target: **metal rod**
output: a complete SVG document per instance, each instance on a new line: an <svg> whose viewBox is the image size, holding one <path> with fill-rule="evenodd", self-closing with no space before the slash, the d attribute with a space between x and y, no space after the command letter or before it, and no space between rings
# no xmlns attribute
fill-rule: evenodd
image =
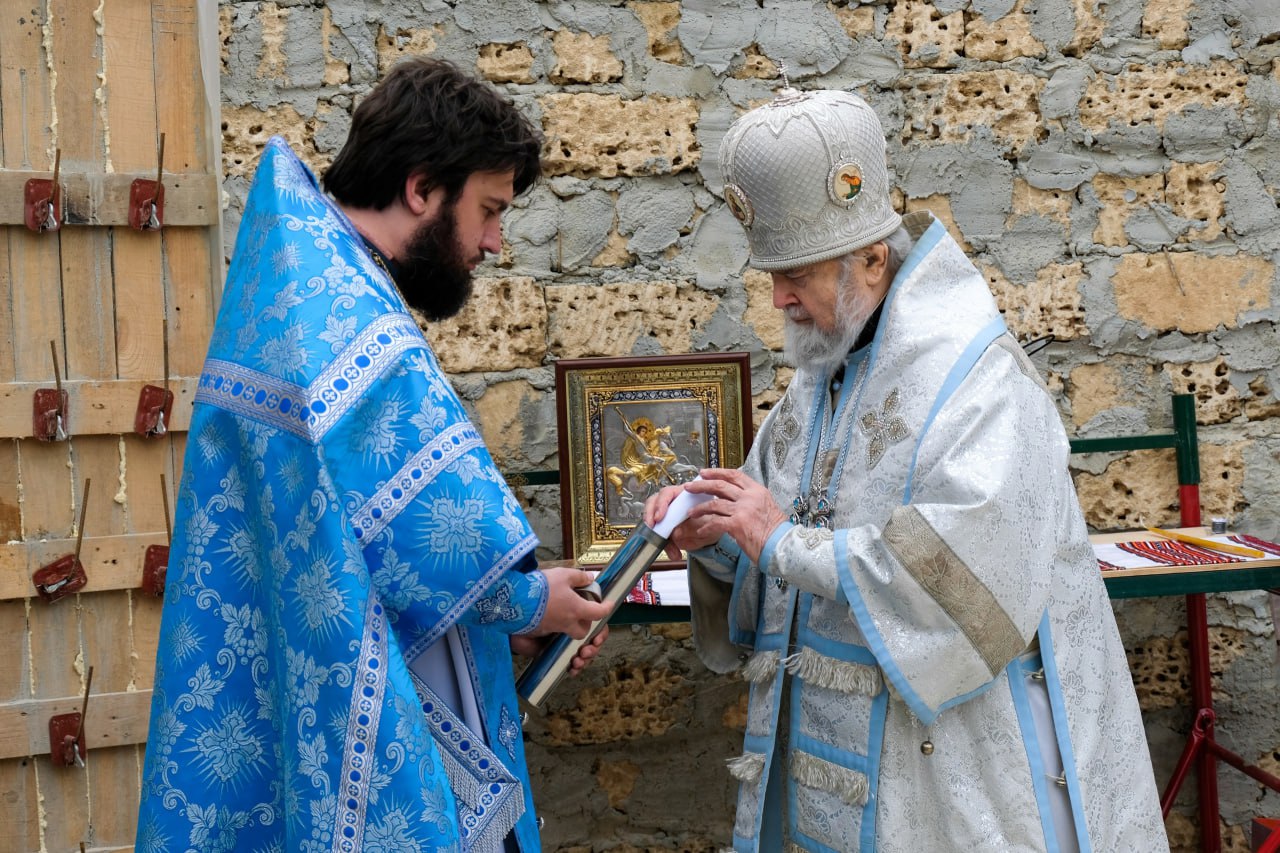
<svg viewBox="0 0 1280 853"><path fill-rule="evenodd" d="M157 193L162 179L165 142L165 133L161 132L159 137L158 156L158 169L156 182L157 184Z"/></svg>
<svg viewBox="0 0 1280 853"><path fill-rule="evenodd" d="M52 180L54 193L56 197L58 188L57 186L59 177L60 167L60 159L61 153L60 148L55 148L55 160Z"/></svg>
<svg viewBox="0 0 1280 853"><path fill-rule="evenodd" d="M55 374L55 381L59 399L58 402L58 410L61 411L61 400L62 388L59 363L55 340L50 340L50 344L54 370Z"/></svg>
<svg viewBox="0 0 1280 853"><path fill-rule="evenodd" d="M165 474L160 473L162 505L163 503L166 534L166 544L171 543L172 537L172 526L170 514L169 499Z"/></svg>
<svg viewBox="0 0 1280 853"><path fill-rule="evenodd" d="M88 670L78 728L75 740L78 749L83 735L85 719L87 714L87 708L94 667L91 665Z"/></svg>
<svg viewBox="0 0 1280 853"><path fill-rule="evenodd" d="M88 495L91 482L91 478L86 478L82 495L81 510L75 550L75 558L78 563L79 560L84 529Z"/></svg>

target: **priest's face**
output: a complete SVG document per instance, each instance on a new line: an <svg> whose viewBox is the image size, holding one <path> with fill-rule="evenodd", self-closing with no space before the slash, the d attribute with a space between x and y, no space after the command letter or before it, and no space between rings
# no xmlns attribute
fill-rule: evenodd
<svg viewBox="0 0 1280 853"><path fill-rule="evenodd" d="M785 355L794 365L825 373L843 361L857 340L878 301L874 292L867 284L865 274L866 256L859 254L850 255L772 274L774 305L785 313Z"/></svg>
<svg viewBox="0 0 1280 853"><path fill-rule="evenodd" d="M510 203L513 193L513 171L472 173L456 198L449 199L442 188L434 188L428 202L429 209L397 260L401 266L396 282L408 302L431 321L445 319L459 312L472 292L472 270L484 259L485 253L499 253L502 247L501 214Z"/></svg>

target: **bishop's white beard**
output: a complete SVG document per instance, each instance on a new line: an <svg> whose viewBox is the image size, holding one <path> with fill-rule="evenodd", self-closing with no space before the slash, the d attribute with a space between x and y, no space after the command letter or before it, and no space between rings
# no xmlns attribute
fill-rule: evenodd
<svg viewBox="0 0 1280 853"><path fill-rule="evenodd" d="M839 286L836 304L835 329L829 332L821 330L812 322L798 323L788 311L784 326L784 356L793 366L809 369L821 375L829 373L844 361L859 337L876 306L868 289L857 285L851 270Z"/></svg>

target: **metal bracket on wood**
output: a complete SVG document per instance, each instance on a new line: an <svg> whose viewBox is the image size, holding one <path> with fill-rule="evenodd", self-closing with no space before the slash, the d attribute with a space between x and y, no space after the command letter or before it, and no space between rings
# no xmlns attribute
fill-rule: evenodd
<svg viewBox="0 0 1280 853"><path fill-rule="evenodd" d="M87 750L84 734L84 724L93 672L92 665L88 670L81 711L52 716L49 721L50 747L50 759L55 766L77 766L84 767Z"/></svg>
<svg viewBox="0 0 1280 853"><path fill-rule="evenodd" d="M67 440L68 436L66 428L66 415L68 408L68 396L62 385L56 343L51 340L50 344L53 360L56 388L52 389L37 389L34 394L33 407L33 435L37 440L47 442Z"/></svg>
<svg viewBox="0 0 1280 853"><path fill-rule="evenodd" d="M159 139L157 176L155 181L140 178L133 180L130 186L129 211L129 226L140 231L159 230L163 227L164 209L163 162L165 134L161 133Z"/></svg>
<svg viewBox="0 0 1280 853"><path fill-rule="evenodd" d="M148 384L140 390L138 405L135 416L134 432L143 437L153 438L165 435L168 430L167 426L170 421L174 399L173 393L166 388Z"/></svg>
<svg viewBox="0 0 1280 853"><path fill-rule="evenodd" d="M160 479L160 495L164 510L166 533L166 544L162 545L155 544L149 545L145 551L141 589L144 593L156 597L163 597L165 590L166 576L172 536L172 525L169 506L169 497L166 476L161 472Z"/></svg>
<svg viewBox="0 0 1280 853"><path fill-rule="evenodd" d="M47 602L52 603L83 588L87 583L87 577L80 558L88 496L91 479L86 478L81 501L80 522L78 527L75 551L58 559L36 571L32 577L32 582L39 596Z"/></svg>
<svg viewBox="0 0 1280 853"><path fill-rule="evenodd" d="M56 149L54 166L52 179L32 178L27 180L24 187L24 223L29 230L38 233L54 232L60 229L64 220L64 215L61 186L59 182L60 160L60 149Z"/></svg>

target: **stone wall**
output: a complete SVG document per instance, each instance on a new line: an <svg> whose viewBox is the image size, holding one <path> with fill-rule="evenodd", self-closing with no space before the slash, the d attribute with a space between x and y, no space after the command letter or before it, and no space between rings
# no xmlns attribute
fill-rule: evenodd
<svg viewBox="0 0 1280 853"><path fill-rule="evenodd" d="M781 59L798 87L850 89L866 97L884 121L900 208L933 210L971 254L1020 340L1052 334L1057 341L1035 357L1073 436L1168 432L1172 392L1197 396L1205 511L1264 537L1280 537L1280 363L1276 264L1280 256L1280 16L1271 0L882 0L870 3L805 0L583 0L579 2L310 0L224 2L221 17L228 252L256 155L269 135L281 134L318 170L327 164L343 141L352 105L396 59L419 53L450 58L496 83L538 122L546 135L547 178L506 214L504 252L484 267L475 302L460 317L426 330L504 469L549 470L558 466L552 364L561 357L750 350L755 412L761 418L792 374L779 360L780 328L766 277L746 269L743 232L724 206L716 163L719 141L735 115L771 97ZM710 677L692 655L685 626L616 629L603 664L559 691L546 718L531 720L527 732L548 850L713 850L729 839L733 789L721 764L740 744L744 691L738 680ZM1247 759L1280 773L1274 630L1264 593L1211 596L1210 613L1219 738ZM1145 599L1116 602L1161 781L1168 777L1189 725L1183 600ZM1079 493L1091 524L1101 530L1177 522L1176 480L1171 451L1077 457ZM1243 850L1250 816L1280 813L1280 799L1230 769L1221 772L1225 849ZM529 487L522 493L549 556L559 555L559 496L555 487ZM1197 830L1189 784L1168 823L1175 850L1192 850Z"/></svg>

